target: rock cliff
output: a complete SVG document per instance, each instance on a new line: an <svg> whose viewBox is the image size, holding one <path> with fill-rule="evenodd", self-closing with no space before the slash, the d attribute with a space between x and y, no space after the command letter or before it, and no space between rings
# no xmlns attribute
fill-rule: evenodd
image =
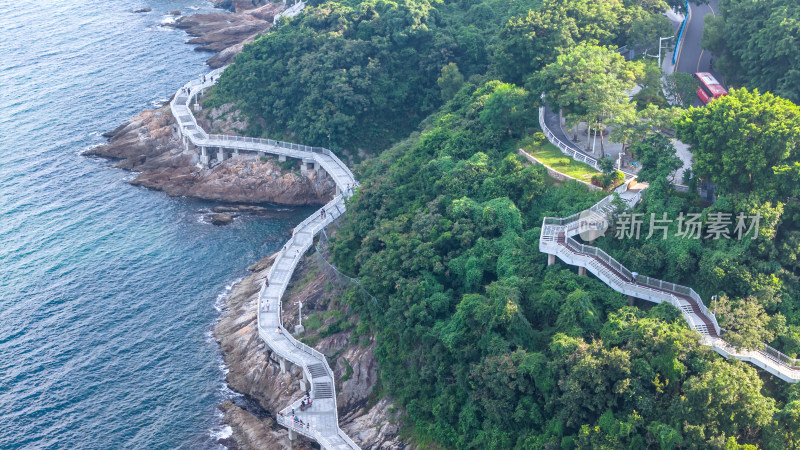
<svg viewBox="0 0 800 450"><path fill-rule="evenodd" d="M151 110L146 110L113 131L105 134L109 139L108 143L89 150L84 154L116 159L116 167L138 172L131 184L161 190L172 196L186 196L215 201L243 203L275 203L287 205L320 205L326 203L332 196L335 186L331 178L321 171L300 172L298 163L277 161L274 157L259 158L254 154L241 153L239 157L228 159L207 169L198 168L199 156L197 151L184 149L175 130L174 121L168 106Z"/></svg>
<svg viewBox="0 0 800 450"><path fill-rule="evenodd" d="M399 412L394 408L390 399L378 399L373 391L378 377L373 340L367 336L355 337L353 327L358 320L337 302L340 297L339 282L331 273L322 269L313 250L301 261L284 298L284 324L296 323L297 308L293 304L299 300L303 301L304 324L307 329L303 339L328 356L335 373L340 420L340 426L363 449L402 449L407 447L397 438ZM226 299L222 317L214 329L215 336L221 347L228 370L226 381L233 390L244 394L268 412L269 417L261 419L255 413L227 402L221 406L225 416L224 421L234 429L233 436L239 447L245 449L287 447L287 430L275 426L273 420L275 413L300 396L299 382L302 378L299 368L292 366L284 375L272 353L258 336L256 314L258 291L275 257L271 256L250 267L252 274L235 285Z"/></svg>
<svg viewBox="0 0 800 450"><path fill-rule="evenodd" d="M249 42L272 26L274 17L286 8L286 4L281 2L276 3L259 0L228 0L215 3L219 6L229 9L235 13L219 13L199 14L178 18L171 26L185 30L192 38L187 43L196 44L195 51L207 51L217 53L206 62L213 68L220 67L230 63L235 55L241 51L244 44Z"/></svg>

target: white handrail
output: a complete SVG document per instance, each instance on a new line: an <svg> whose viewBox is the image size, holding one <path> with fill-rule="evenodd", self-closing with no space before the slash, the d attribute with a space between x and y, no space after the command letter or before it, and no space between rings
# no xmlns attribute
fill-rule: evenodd
<svg viewBox="0 0 800 450"><path fill-rule="evenodd" d="M339 447L331 441L336 437L351 448L359 448L338 426L338 411L336 405L335 377L325 355L294 338L282 324L282 298L301 257L312 245L314 236L332 221L339 217L345 209L345 198L352 194L352 190L357 184L350 169L328 149L268 139L215 134L209 135L199 126L190 106L194 99L213 84L224 68L210 72L203 79L189 81L175 95L170 103L172 113L177 123L179 135L199 147L225 147L240 150L275 154L313 161L324 169L333 179L341 193L296 226L284 249L295 247L294 256L281 251L275 259L259 292L257 311L258 330L260 336L278 356L299 365L311 385L312 396L316 390L305 354L323 367L330 384L333 408L322 413L330 415L329 420L336 430L327 430L332 436L311 426L299 427L279 414L277 422L292 430L315 439L323 448ZM285 279L278 282L274 274L279 266L287 272ZM262 316L269 311L273 321L266 330ZM270 329L274 326L277 319L277 334ZM267 295L269 289L273 306ZM301 233L310 233L301 239ZM291 406L299 404L300 400L296 400Z"/></svg>
<svg viewBox="0 0 800 450"><path fill-rule="evenodd" d="M564 218L544 217L540 238L540 251L556 255L569 264L582 266L588 269L604 282L619 292L654 302L666 301L678 308L691 328L707 335L702 342L724 356L750 362L788 382L800 382L800 359L790 357L764 344L761 349L750 351L736 349L719 337L711 337L704 323L698 323L693 316L695 306L699 311L698 318L705 318L711 323L716 336L720 336L722 331L714 314L710 312L699 296L692 288L640 275L636 276L636 282L632 282L632 272L602 250L592 246L579 243L570 234L579 229L579 221L583 212ZM606 202L612 196L608 196L589 209L607 217L608 212ZM558 243L559 236L564 233L564 245ZM609 270L600 261L608 265L613 270ZM680 297L691 299L682 301Z"/></svg>

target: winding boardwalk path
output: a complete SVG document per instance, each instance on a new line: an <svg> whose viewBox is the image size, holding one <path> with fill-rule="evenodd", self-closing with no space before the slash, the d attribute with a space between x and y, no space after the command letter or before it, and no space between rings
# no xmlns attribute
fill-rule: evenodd
<svg viewBox="0 0 800 450"><path fill-rule="evenodd" d="M701 334L703 343L725 357L747 361L785 381L795 383L800 381L800 360L792 358L766 345L760 350L735 349L722 338L723 333L714 314L708 310L698 294L692 288L640 275L633 281L633 273L601 249L577 242L574 236L590 230L598 230L598 224L607 223L614 212L613 195L605 198L587 210L565 218L546 217L543 221L539 245L540 251L548 254L548 265L554 264L556 256L567 264L578 266L581 275L587 270L613 289L623 294L657 303L668 302L680 310L690 327Z"/></svg>
<svg viewBox="0 0 800 450"><path fill-rule="evenodd" d="M178 132L185 148L198 147L201 151L201 164L207 166L210 162L209 150L217 150L217 162L222 162L230 154L237 155L241 152L254 152L260 155L270 154L302 160L304 171L320 167L332 178L337 187L336 197L295 227L291 238L276 258L260 291L258 305L258 334L279 358L281 370L285 372L287 362L299 366L303 374L302 388L309 391L313 400L311 407L300 412L300 397L277 414L278 423L288 428L291 440L298 433L314 439L325 449L359 449L357 445L339 428L334 375L325 356L316 350L296 340L281 323L281 299L301 257L312 246L314 235L345 212L344 198L351 195L356 182L352 173L343 162L327 149L271 140L208 134L198 124L192 112L191 106L197 95L213 85L224 68L220 68L183 86L175 95L170 103L171 111L176 120ZM292 410L296 412L297 422L293 417Z"/></svg>

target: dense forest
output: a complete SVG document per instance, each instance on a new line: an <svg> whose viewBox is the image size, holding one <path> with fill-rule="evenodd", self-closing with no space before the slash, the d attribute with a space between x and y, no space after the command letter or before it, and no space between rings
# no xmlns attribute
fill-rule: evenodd
<svg viewBox="0 0 800 450"><path fill-rule="evenodd" d="M715 18L707 18L703 36L702 46L718 57L718 63L714 66L723 73L728 83L771 92L798 103L800 99L800 7L796 0L720 0L718 7L719 15Z"/></svg>
<svg viewBox="0 0 800 450"><path fill-rule="evenodd" d="M668 5L660 0L643 2L575 0L453 1L403 0L398 2L382 0L322 2L247 46L220 80L208 105L235 102L251 119L249 133L345 150L353 155L373 155L409 135L425 117L437 110L471 76L486 74L521 86L526 78L578 42L605 45L646 45L670 27L662 13Z"/></svg>
<svg viewBox="0 0 800 450"><path fill-rule="evenodd" d="M741 239L686 239L673 223L664 239L647 239L650 223L643 223L641 239L616 239L612 232L595 243L638 272L694 287L707 302L716 294L719 319L730 343L749 349L767 342L794 356L800 349L800 109L788 99L741 88L703 108L669 107L658 69L638 61L626 61L614 49L647 46L669 26L662 12L683 6L683 1L581 0L351 1L314 4L299 16L245 47L212 94L211 104L234 102L252 118L250 133L336 148L364 161L355 168L361 184L331 245L335 265L357 278L370 297L355 289L347 295L348 319L337 325L376 337L380 380L378 396L390 395L405 410L404 437L423 448L800 448L800 389L739 362L724 359L702 344L674 306L628 305L628 300L592 277L580 276L566 264L549 267L537 248L542 218L580 212L606 195L579 184L558 182L516 154L522 142L541 142L536 113L543 100L563 110L569 124L584 120L599 128L613 125L612 138L628 145L643 166L638 178L651 184L636 212L657 217L696 213L700 218L761 215L757 231ZM665 129L693 148L695 166L686 179L691 192L677 192L670 182L680 163ZM727 67L741 75L742 84L793 96L737 70L732 55ZM718 199L710 205L693 192L700 182L715 182ZM631 102L625 93L637 83L644 88ZM736 55L732 41L726 41L725 54ZM788 55L786 64L800 65L800 57ZM757 14L778 14L768 7Z"/></svg>

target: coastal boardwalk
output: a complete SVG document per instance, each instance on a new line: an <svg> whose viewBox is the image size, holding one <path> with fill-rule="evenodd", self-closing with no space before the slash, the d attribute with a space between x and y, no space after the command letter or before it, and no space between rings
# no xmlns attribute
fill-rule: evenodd
<svg viewBox="0 0 800 450"><path fill-rule="evenodd" d="M640 275L634 276L632 272L601 249L578 242L574 237L579 234L603 229L602 224L608 223L611 216L615 211L612 195L605 198L587 210L565 218L546 217L543 221L539 245L540 251L548 254L548 265L554 264L556 256L567 264L578 266L580 275L584 275L587 270L613 289L632 298L638 298L657 303L668 302L680 310L690 327L700 333L703 344L709 346L724 357L747 361L785 381L795 383L800 381L800 360L788 356L766 345L758 350L735 349L722 338L723 333L714 314L708 310L698 294L692 288Z"/></svg>
<svg viewBox="0 0 800 450"><path fill-rule="evenodd" d="M359 449L357 445L339 428L334 375L324 355L294 338L281 323L281 299L300 259L311 246L315 235L345 211L344 198L350 196L356 183L352 173L343 162L327 149L264 139L208 134L198 124L192 112L192 104L200 93L214 84L224 67L188 83L177 92L170 104L172 113L176 120L179 134L185 148L196 147L200 149L200 163L207 168L213 155L217 164L228 158L238 156L240 152L254 152L261 156L276 155L282 160L288 157L302 160L302 172L322 169L336 184L336 194L333 199L294 228L292 237L278 254L259 294L258 311L258 330L261 337L278 357L282 373L290 362L302 368L303 379L300 383L303 391L309 391L313 400L311 407L300 411L301 397L277 414L278 423L288 428L290 439L295 439L298 433L316 440L324 449Z"/></svg>

